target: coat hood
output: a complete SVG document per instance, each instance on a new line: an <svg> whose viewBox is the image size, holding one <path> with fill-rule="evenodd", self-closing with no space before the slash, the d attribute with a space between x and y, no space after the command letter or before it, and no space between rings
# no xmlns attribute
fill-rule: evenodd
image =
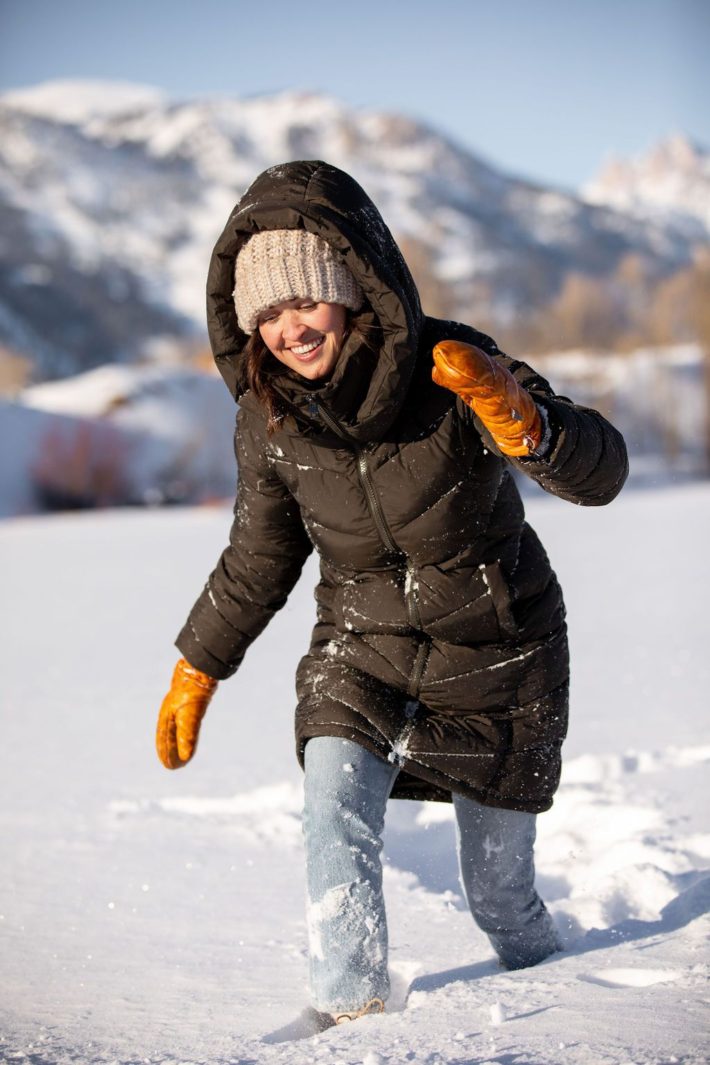
<svg viewBox="0 0 710 1065"><path fill-rule="evenodd" d="M265 230L302 228L318 235L337 248L362 287L371 312L371 324L378 339L375 352L353 336L347 340L332 379L314 390L313 384L285 369L276 384L290 410L310 422L314 395L346 424L351 435L360 441L380 439L400 410L412 378L423 320L418 292L398 246L371 199L350 175L322 161L297 161L269 168L253 182L233 211L213 251L208 275L207 292L208 331L215 361L233 397L238 401L247 389L243 352L248 338L239 328L233 299L235 261L239 250L252 234Z"/></svg>

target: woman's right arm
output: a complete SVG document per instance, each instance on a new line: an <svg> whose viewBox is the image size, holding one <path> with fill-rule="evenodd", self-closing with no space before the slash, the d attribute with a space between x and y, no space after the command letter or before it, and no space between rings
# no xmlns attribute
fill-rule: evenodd
<svg viewBox="0 0 710 1065"><path fill-rule="evenodd" d="M177 639L176 644L183 656L193 667L218 680L231 676L239 666L249 645L264 629L277 610L282 607L297 581L305 561L312 549L296 502L269 462L266 434L254 417L242 409L238 414L235 446L239 475L235 513L229 544L222 554Z"/></svg>

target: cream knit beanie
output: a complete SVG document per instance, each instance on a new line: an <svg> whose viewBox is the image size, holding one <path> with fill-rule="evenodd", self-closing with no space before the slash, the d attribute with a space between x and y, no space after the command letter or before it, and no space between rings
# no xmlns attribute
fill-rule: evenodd
<svg viewBox="0 0 710 1065"><path fill-rule="evenodd" d="M239 252L236 262L234 296L239 326L246 333L252 333L256 327L259 314L271 306L290 299L309 298L317 302L336 303L356 311L361 307L363 300L362 289L338 252L327 242L313 233L300 229L263 231L252 236Z"/></svg>

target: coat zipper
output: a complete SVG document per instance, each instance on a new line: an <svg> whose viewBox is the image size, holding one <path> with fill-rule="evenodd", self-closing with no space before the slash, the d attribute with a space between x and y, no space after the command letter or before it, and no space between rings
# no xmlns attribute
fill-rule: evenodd
<svg viewBox="0 0 710 1065"><path fill-rule="evenodd" d="M346 442L354 454L359 477L369 509L379 536L383 544L391 554L404 560L406 568L404 594L407 615L410 626L421 633L421 617L417 600L415 570L411 562L395 542L384 516L378 494L372 479L365 452L338 421L323 405L316 403L317 408L324 422L338 437ZM429 638L424 633L418 647L408 687L408 694L417 700L421 680L431 646ZM409 735L415 725L410 721L404 728L395 746L397 760L404 753Z"/></svg>
<svg viewBox="0 0 710 1065"><path fill-rule="evenodd" d="M415 660L410 677L408 692L414 699L418 699L419 692L419 688L426 663L428 659L431 646L429 638L424 638L418 647Z"/></svg>
<svg viewBox="0 0 710 1065"><path fill-rule="evenodd" d="M358 443L348 434L346 430L322 404L317 403L317 407L326 425L338 436L345 441L354 452L359 477L372 518L381 540L390 553L403 559L406 567L404 594L408 620L413 629L421 630L421 618L417 600L415 571L411 562L396 544L384 516L378 494L373 482L365 453Z"/></svg>
<svg viewBox="0 0 710 1065"><path fill-rule="evenodd" d="M367 457L359 446L354 445L355 454L359 477L364 490L370 511L381 539L383 543L391 553L398 555L403 554L394 541L383 514L379 498L373 483L367 461Z"/></svg>

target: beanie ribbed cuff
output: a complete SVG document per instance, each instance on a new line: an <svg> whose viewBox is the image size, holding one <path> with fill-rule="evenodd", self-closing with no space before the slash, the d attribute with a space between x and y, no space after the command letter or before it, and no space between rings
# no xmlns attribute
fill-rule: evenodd
<svg viewBox="0 0 710 1065"><path fill-rule="evenodd" d="M252 333L256 328L259 315L270 307L287 300L308 298L316 302L340 304L354 311L359 310L363 302L363 292L356 279L335 248L317 235L304 230L266 230L251 237L238 254L236 262L234 297L239 326L245 333Z"/></svg>

